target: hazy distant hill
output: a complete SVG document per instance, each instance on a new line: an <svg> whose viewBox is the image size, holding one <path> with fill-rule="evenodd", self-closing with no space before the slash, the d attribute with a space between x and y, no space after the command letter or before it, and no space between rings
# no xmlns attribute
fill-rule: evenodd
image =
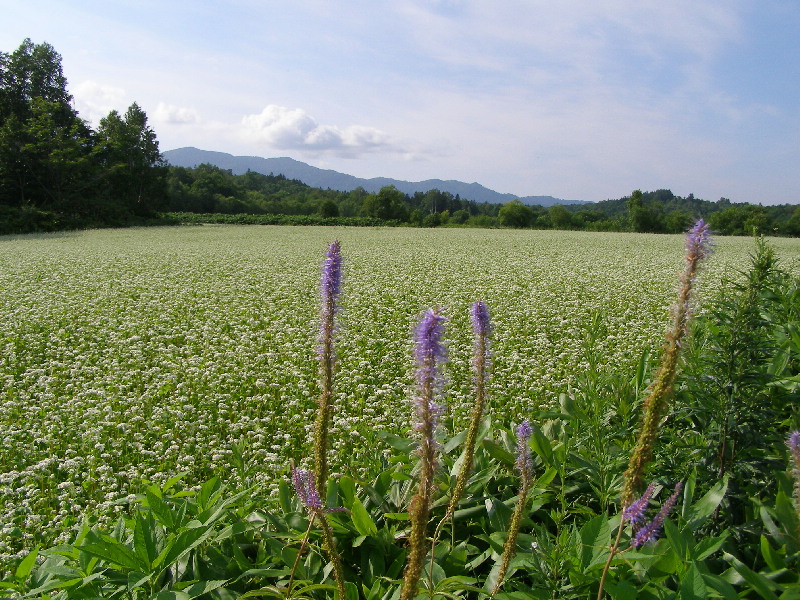
<svg viewBox="0 0 800 600"><path fill-rule="evenodd" d="M496 192L477 183L468 183L452 180L447 181L435 179L417 182L411 182L381 177L365 179L326 169L321 169L287 157L275 158L266 158L251 156L235 156L226 153L202 150L191 147L187 147L163 152L165 159L174 166L195 167L204 163L211 164L223 169L229 169L235 174L242 174L249 170L265 174L281 174L290 179L295 179L313 187L343 191L350 191L360 186L369 192L378 192L382 187L393 185L405 194L413 195L416 191L425 192L432 189L449 192L464 199L479 202L504 203L516 198L527 204L549 206L555 204L580 204L584 202L573 200L564 200L548 196L530 196L522 197Z"/></svg>

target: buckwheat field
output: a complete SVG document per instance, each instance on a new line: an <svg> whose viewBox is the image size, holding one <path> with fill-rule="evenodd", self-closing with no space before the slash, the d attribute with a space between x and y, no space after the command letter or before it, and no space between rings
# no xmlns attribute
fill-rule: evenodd
<svg viewBox="0 0 800 600"><path fill-rule="evenodd" d="M424 309L440 305L448 318L447 425L462 426L470 403L470 303L484 299L494 322L491 410L498 418L519 421L531 409L555 403L576 375L590 368L633 372L643 352L660 347L683 258L684 236L501 230L203 226L199 227L114 230L0 238L0 564L34 545L66 540L86 510L108 523L147 482L160 483L182 472L192 486L216 474L236 489L256 485L267 495L291 463L306 464L318 386L316 347L320 264L328 242L338 238L344 259L332 465L334 472L366 477L387 450L379 432L406 434L412 415L407 401L414 382L410 334ZM699 301L714 294L722 279L746 267L754 244L749 238L717 238L715 253L698 280ZM773 239L782 266L797 273L800 240Z"/></svg>

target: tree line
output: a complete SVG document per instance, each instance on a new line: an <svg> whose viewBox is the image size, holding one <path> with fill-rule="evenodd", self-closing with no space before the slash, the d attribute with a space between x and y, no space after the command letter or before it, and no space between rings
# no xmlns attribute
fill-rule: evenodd
<svg viewBox="0 0 800 600"><path fill-rule="evenodd" d="M113 110L94 129L78 115L67 87L60 56L48 43L35 44L28 38L12 54L0 52L0 234L134 224L196 222L384 224L389 225L495 227L682 233L696 218L705 217L719 235L773 234L800 236L800 207L792 205L767 206L733 203L723 197L716 202L674 195L670 190L634 191L630 196L591 204L540 206L528 206L517 200L502 204L480 203L435 189L408 195L390 185L373 194L361 188L346 192L314 188L280 175L249 172L239 175L206 163L194 168L169 166L162 157L155 133L141 107L134 102L123 115Z"/></svg>
<svg viewBox="0 0 800 600"><path fill-rule="evenodd" d="M101 120L95 131L75 110L62 68L61 57L48 43L36 44L27 39L11 54L0 52L0 214L5 230L44 230L77 227L127 224L135 220L155 216L166 207L166 165L160 153L155 133L148 123L146 113L134 102L123 115L114 110Z"/></svg>

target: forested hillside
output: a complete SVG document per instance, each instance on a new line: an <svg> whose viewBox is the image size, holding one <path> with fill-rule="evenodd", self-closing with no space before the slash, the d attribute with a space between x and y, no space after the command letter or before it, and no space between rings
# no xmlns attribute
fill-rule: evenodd
<svg viewBox="0 0 800 600"><path fill-rule="evenodd" d="M360 187L346 192L314 188L279 174L267 175L250 171L235 176L232 171L206 164L193 168L171 166L163 159L155 133L141 107L134 102L123 115L113 110L93 129L75 110L62 68L61 57L49 43L35 44L27 38L14 53L0 53L0 234L138 224L217 222L373 225L503 227L673 233L684 231L696 218L706 218L717 233L725 235L800 235L800 207L793 205L767 206L733 203L723 198L715 202L689 197L677 197L670 190L634 191L630 196L591 204L530 206L516 199L502 204L475 201L435 189L407 194L390 185L371 193Z"/></svg>

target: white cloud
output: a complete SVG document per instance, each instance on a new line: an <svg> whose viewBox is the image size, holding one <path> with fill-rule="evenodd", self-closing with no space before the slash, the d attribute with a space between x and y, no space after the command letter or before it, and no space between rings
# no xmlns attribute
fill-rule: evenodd
<svg viewBox="0 0 800 600"><path fill-rule="evenodd" d="M348 157L353 157L368 152L381 150L389 152L399 151L392 142L388 134L375 128L357 125L352 125L342 129L336 126L319 124L316 119L300 108L291 108L275 105L267 105L261 113L246 115L242 120L243 134L251 140L263 143L277 149L306 151L314 153L326 153Z"/></svg>
<svg viewBox="0 0 800 600"><path fill-rule="evenodd" d="M162 102L159 102L154 114L155 119L162 122L172 124L187 124L196 123L199 117L196 110L184 107L180 107Z"/></svg>
<svg viewBox="0 0 800 600"><path fill-rule="evenodd" d="M123 112L126 108L126 93L124 89L117 87L101 84L95 81L87 80L71 88L71 92L74 98L75 106L81 117L91 123L96 124L112 110Z"/></svg>

